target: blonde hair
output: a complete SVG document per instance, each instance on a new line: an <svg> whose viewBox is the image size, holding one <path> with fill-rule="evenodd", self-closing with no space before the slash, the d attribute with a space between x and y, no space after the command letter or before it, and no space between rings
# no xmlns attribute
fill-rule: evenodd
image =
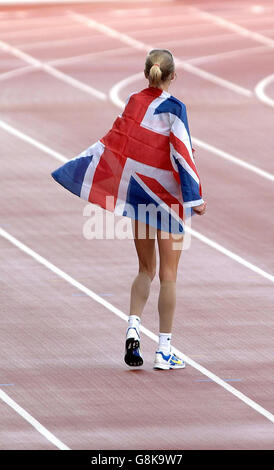
<svg viewBox="0 0 274 470"><path fill-rule="evenodd" d="M146 58L145 67L145 75L149 80L150 84L156 86L160 85L161 82L165 82L172 74L175 70L175 66L173 57L170 51L163 49L155 49L150 51Z"/></svg>

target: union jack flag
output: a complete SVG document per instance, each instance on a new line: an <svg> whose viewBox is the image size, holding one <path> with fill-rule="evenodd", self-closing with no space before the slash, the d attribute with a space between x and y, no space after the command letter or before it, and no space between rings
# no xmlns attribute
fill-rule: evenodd
<svg viewBox="0 0 274 470"><path fill-rule="evenodd" d="M117 117L111 130L102 138L79 155L62 166L52 173L53 178L64 187L78 196L107 210L113 210L115 214L128 216L147 223L159 229L171 232L183 232L185 214L183 209L197 206L203 203L200 180L195 164L185 105L167 92L150 86L140 92L131 94L128 99L123 113ZM114 201L111 209L107 203L110 197ZM153 206L157 211L150 211Z"/></svg>

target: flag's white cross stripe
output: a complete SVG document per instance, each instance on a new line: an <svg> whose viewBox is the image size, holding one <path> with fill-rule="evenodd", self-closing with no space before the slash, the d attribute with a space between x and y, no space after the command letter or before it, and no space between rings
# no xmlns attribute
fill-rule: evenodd
<svg viewBox="0 0 274 470"><path fill-rule="evenodd" d="M192 136L192 142L205 150L239 166L260 176L270 181L274 182L274 174L268 172L239 158L212 145L195 137ZM124 109L125 104L119 95L122 90L129 85L141 79L144 74L139 72L136 74L134 74L116 83L111 89L109 93L109 96L112 102L119 108ZM179 121L177 119L177 124Z"/></svg>
<svg viewBox="0 0 274 470"><path fill-rule="evenodd" d="M127 193L131 177L133 177L150 196L155 200L168 212L177 220L182 224L182 220L178 218L178 215L161 200L138 176L137 173L155 179L175 198L182 203L178 185L175 180L171 171L156 168L137 161L130 158L127 158L123 171L119 187L115 209L115 213L121 216L126 208Z"/></svg>
<svg viewBox="0 0 274 470"><path fill-rule="evenodd" d="M88 200L91 188L93 183L93 179L98 165L100 163L100 159L105 149L104 145L99 141L90 147L75 158L76 159L83 156L92 156L92 159L85 173L84 179L82 185L80 197L86 200Z"/></svg>

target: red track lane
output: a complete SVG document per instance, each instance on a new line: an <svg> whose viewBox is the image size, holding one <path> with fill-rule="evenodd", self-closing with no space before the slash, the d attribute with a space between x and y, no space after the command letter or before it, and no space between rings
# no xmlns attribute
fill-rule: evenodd
<svg viewBox="0 0 274 470"><path fill-rule="evenodd" d="M1 332L0 384L0 388L71 449L273 449L273 423L189 365L183 372L163 373L151 370L156 344L143 334L142 345L145 361L143 370L136 372L126 369L123 363L123 341L126 323L1 237L0 242ZM192 237L191 248L183 253L179 272L177 309L173 345L269 411L274 413L272 361L273 357L273 283ZM57 186L50 177L50 172L60 164L57 160L0 128L1 150L1 227L78 281L128 314L130 284L136 272L136 256L132 240L85 240L81 231L87 218L83 217L84 202ZM0 49L1 120L70 159L105 134L120 110L109 100L103 101L39 69L1 81L1 75L27 63ZM67 6L0 8L0 39L43 62L114 49L118 51L53 66L66 74L108 95L112 85L142 70L145 53L78 23L66 16ZM193 219L193 228L273 275L273 182L201 149L197 149L197 162L208 204L207 216ZM259 101L255 95L247 97L178 68L178 77L170 91L188 105L191 132L196 137L273 174L273 109ZM68 6L73 10L146 43L162 46L173 41L172 51L179 59L188 59L261 45L200 17L179 2L168 3L145 2L138 6L121 2ZM224 55L196 66L252 91L260 80L272 73L273 51L269 50L230 57ZM0 401L1 414L0 449L53 449L53 445L5 403ZM270 11L253 14L248 2L224 4L217 3L202 8L260 34L272 25ZM157 296L159 284L155 279L143 319L144 326L157 333ZM120 98L125 99L130 92L146 86L143 79L121 89ZM174 29L165 34L165 19L167 15L174 18ZM273 97L273 87L269 86L266 93ZM209 39L220 34L220 42ZM198 41L202 34L208 39Z"/></svg>

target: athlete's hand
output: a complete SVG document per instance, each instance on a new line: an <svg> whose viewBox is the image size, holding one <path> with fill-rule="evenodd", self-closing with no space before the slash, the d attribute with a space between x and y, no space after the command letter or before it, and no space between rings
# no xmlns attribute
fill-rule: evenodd
<svg viewBox="0 0 274 470"><path fill-rule="evenodd" d="M193 211L199 215L204 215L206 211L207 204L205 201L204 203L198 206L193 207Z"/></svg>

